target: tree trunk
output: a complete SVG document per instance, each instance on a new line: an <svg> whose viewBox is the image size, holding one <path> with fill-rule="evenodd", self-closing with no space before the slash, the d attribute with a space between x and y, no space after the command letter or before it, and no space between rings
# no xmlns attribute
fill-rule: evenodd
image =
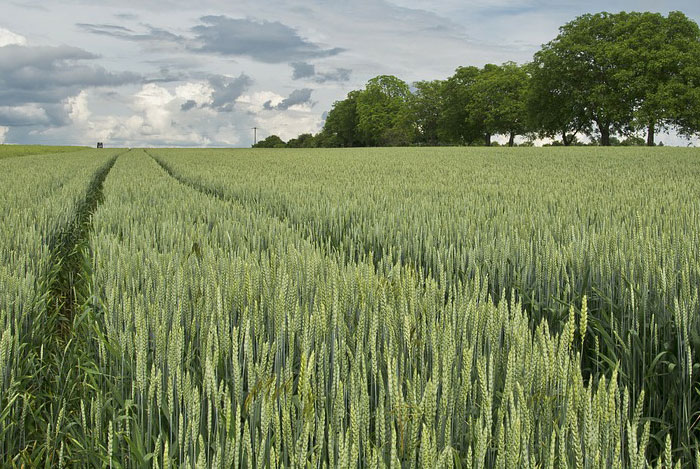
<svg viewBox="0 0 700 469"><path fill-rule="evenodd" d="M564 146L570 146L571 142L566 133L567 132L563 132L562 135L562 142Z"/></svg>
<svg viewBox="0 0 700 469"><path fill-rule="evenodd" d="M647 142L647 146L655 146L654 138L655 136L655 126L653 122L648 125Z"/></svg>
<svg viewBox="0 0 700 469"><path fill-rule="evenodd" d="M600 125L599 123L599 129L601 136L601 145L604 146L610 146L610 129L608 125Z"/></svg>
<svg viewBox="0 0 700 469"><path fill-rule="evenodd" d="M491 146L491 135L490 133L486 133L485 136L485 145L487 146Z"/></svg>
<svg viewBox="0 0 700 469"><path fill-rule="evenodd" d="M515 133L513 132L511 132L509 138L508 145L509 147L513 147L514 145Z"/></svg>

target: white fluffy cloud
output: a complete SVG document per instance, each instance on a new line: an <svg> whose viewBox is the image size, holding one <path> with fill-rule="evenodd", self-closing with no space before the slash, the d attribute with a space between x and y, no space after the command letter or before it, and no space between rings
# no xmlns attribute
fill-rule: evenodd
<svg viewBox="0 0 700 469"><path fill-rule="evenodd" d="M199 105L212 103L212 94L214 93L214 89L206 82L185 82L185 83L175 88L175 96L185 101L183 102L193 101Z"/></svg>
<svg viewBox="0 0 700 469"><path fill-rule="evenodd" d="M0 105L0 125L13 126L24 126L40 124L50 124L50 119L45 109L34 103L20 105L4 106Z"/></svg>
<svg viewBox="0 0 700 469"><path fill-rule="evenodd" d="M274 109L287 98L271 91L262 91L240 96L236 102L241 109L255 115L255 126L259 127L258 140L273 134L277 135L285 141L295 137L302 133L316 132L320 129L322 122L321 117L307 104L294 105L283 111L278 111Z"/></svg>
<svg viewBox="0 0 700 469"><path fill-rule="evenodd" d="M172 122L171 115L171 111L168 105L174 101L175 97L166 89L155 84L147 84L134 96L133 107L137 114L143 117L143 122L141 130L144 135L159 135L164 132L170 127Z"/></svg>
<svg viewBox="0 0 700 469"><path fill-rule="evenodd" d="M73 129L96 141L103 141L110 145L136 146L141 145L166 146L179 145L187 146L226 145L248 145L249 142L240 140L241 130L255 125L250 115L245 110L226 112L227 120L221 119L217 110L206 105L211 103L214 90L205 80L200 82L186 82L175 86L152 83L143 85L120 99L126 103L125 107L105 115L93 112L99 105L101 98L98 93L84 92L65 100L66 111L71 118ZM184 111L181 105L189 101L196 101L198 106ZM57 139L61 132L55 131L51 134Z"/></svg>
<svg viewBox="0 0 700 469"><path fill-rule="evenodd" d="M77 95L66 99L65 103L70 119L75 123L81 123L83 124L89 122L91 115L88 105L88 92L84 90Z"/></svg>
<svg viewBox="0 0 700 469"><path fill-rule="evenodd" d="M5 137L8 131L9 131L9 127L4 126L0 126L0 144L4 143L5 141Z"/></svg>
<svg viewBox="0 0 700 469"><path fill-rule="evenodd" d="M9 45L25 45L27 41L25 37L9 30L4 28L0 27L0 48Z"/></svg>

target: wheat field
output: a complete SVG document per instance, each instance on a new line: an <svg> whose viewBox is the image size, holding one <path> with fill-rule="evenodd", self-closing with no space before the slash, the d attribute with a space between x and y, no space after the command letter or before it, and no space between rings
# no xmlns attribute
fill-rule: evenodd
<svg viewBox="0 0 700 469"><path fill-rule="evenodd" d="M0 160L0 261L0 462L7 467L241 468L262 467L646 468L699 467L700 373L700 154L696 149L590 148L426 148L293 150L115 149L14 157Z"/></svg>

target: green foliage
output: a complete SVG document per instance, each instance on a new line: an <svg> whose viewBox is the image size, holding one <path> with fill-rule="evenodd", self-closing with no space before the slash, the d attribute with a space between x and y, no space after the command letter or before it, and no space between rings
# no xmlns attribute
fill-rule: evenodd
<svg viewBox="0 0 700 469"><path fill-rule="evenodd" d="M281 138L276 135L270 135L264 139L254 144L251 148L285 148L285 142Z"/></svg>
<svg viewBox="0 0 700 469"><path fill-rule="evenodd" d="M626 72L623 77L632 89L635 120L633 127L640 128L648 132L648 144L653 145L655 132L673 127L688 135L700 131L700 126L695 125L685 128L683 116L700 116L700 107L693 96L700 81L700 27L681 12L670 12L667 18L658 13L628 13L626 20L628 24L626 30L615 40L620 44L618 61L626 65Z"/></svg>
<svg viewBox="0 0 700 469"><path fill-rule="evenodd" d="M94 188L94 181L116 154L115 150L88 150L61 154L31 155L0 160L0 211L4 214L0 232L0 466L11 467L40 465L57 466L61 452L68 456L72 439L71 425L76 416L72 414L74 398L81 396L76 390L83 380L66 379L76 376L80 366L74 359L82 356L80 351L73 350L65 331L72 319L65 314L68 291L58 285L69 285L76 278L68 278L69 270L64 268L69 258L67 254L73 246L73 235L84 219L86 202Z"/></svg>
<svg viewBox="0 0 700 469"><path fill-rule="evenodd" d="M411 95L409 85L394 76L382 75L369 80L364 90L357 95L357 132L363 146L405 146L412 142L414 129L410 114L409 101Z"/></svg>
<svg viewBox="0 0 700 469"><path fill-rule="evenodd" d="M443 98L445 82L440 80L434 80L432 81L421 81L414 83L415 91L410 98L410 106L412 118L415 123L417 134L416 143L431 145L437 145L439 142L439 128L442 111L444 107Z"/></svg>
<svg viewBox="0 0 700 469"><path fill-rule="evenodd" d="M413 142L415 132L409 105L411 94L408 85L396 77L384 75L371 79L363 90L350 92L346 99L335 102L325 121L323 130L315 139L316 145L330 147L374 146L392 146L407 145Z"/></svg>
<svg viewBox="0 0 700 469"><path fill-rule="evenodd" d="M357 98L360 93L359 91L351 91L344 100L335 102L328 114L325 121L323 130L317 137L320 146L331 147L349 147L356 146L360 144L356 129L357 125Z"/></svg>
<svg viewBox="0 0 700 469"><path fill-rule="evenodd" d="M591 122L585 110L585 102L579 94L580 90L576 81L571 80L566 74L566 66L565 61L550 49L545 47L535 54L533 61L528 67L531 77L530 85L527 95L527 117L530 127L542 138L561 139L561 144L567 146L575 144L579 133L585 133L590 134Z"/></svg>
<svg viewBox="0 0 700 469"><path fill-rule="evenodd" d="M297 138L290 139L286 145L289 148L312 148L316 147L316 142L313 135L309 133L299 135Z"/></svg>
<svg viewBox="0 0 700 469"><path fill-rule="evenodd" d="M566 145L569 134L590 130L590 124L595 123L601 144L609 146L611 132L625 133L643 128L648 134L647 144L654 145L654 132L672 127L687 135L700 132L700 109L696 97L700 76L700 28L680 12L671 12L667 17L654 13L622 12L617 14L604 13L583 15L563 26L558 37L544 46L535 56L532 66L533 85L530 91L529 106L531 119L544 136L562 135Z"/></svg>
<svg viewBox="0 0 700 469"><path fill-rule="evenodd" d="M622 45L617 37L627 29L627 14L623 12L618 14L601 13L583 15L561 27L559 35L547 44L536 55L536 64L548 70L547 75L549 88L544 91L553 94L573 93L566 98L570 102L576 103L571 118L574 122L581 120L595 123L602 145L609 145L610 134L615 131L621 131L630 125L633 117L629 87L624 85L628 82L626 63L619 60ZM540 112L549 112L547 107Z"/></svg>
<svg viewBox="0 0 700 469"><path fill-rule="evenodd" d="M452 76L447 79L444 86L443 108L439 122L438 134L440 141L450 144L470 144L481 137L481 129L473 126L469 120L466 106L469 101L469 91L477 79L479 72L478 67L459 67Z"/></svg>
<svg viewBox="0 0 700 469"><path fill-rule="evenodd" d="M480 71L467 91L467 99L465 105L467 120L473 128L478 129L486 136L486 144L490 144L490 136L497 134L509 135L509 146L513 146L515 136L524 134L527 130L526 107L526 97L529 84L529 77L525 69L510 61L501 66L488 64Z"/></svg>

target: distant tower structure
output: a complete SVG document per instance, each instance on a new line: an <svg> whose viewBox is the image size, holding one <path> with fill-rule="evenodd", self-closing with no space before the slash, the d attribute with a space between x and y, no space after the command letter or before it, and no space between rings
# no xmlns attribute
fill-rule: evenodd
<svg viewBox="0 0 700 469"><path fill-rule="evenodd" d="M103 142L97 142L97 148L100 149L104 148L104 146Z"/></svg>

